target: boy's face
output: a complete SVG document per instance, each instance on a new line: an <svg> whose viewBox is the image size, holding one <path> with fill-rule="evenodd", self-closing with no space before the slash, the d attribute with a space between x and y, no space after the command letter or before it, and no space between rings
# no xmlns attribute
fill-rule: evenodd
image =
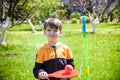
<svg viewBox="0 0 120 80"><path fill-rule="evenodd" d="M44 33L47 37L48 38L48 42L50 42L54 43L55 42L56 43L59 37L62 33L59 29L51 28L48 26L44 32Z"/></svg>

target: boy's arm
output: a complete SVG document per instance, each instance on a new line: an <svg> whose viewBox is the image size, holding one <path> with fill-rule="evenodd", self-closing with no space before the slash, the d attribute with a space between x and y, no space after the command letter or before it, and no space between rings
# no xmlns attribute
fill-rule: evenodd
<svg viewBox="0 0 120 80"><path fill-rule="evenodd" d="M74 67L74 61L72 52L71 52L70 48L67 48L66 52L67 50L67 64L69 64L73 66L74 69L75 65Z"/></svg>
<svg viewBox="0 0 120 80"><path fill-rule="evenodd" d="M38 73L44 71L42 68L42 64L37 62L35 62L35 66L33 70L33 73L36 78L38 78Z"/></svg>
<svg viewBox="0 0 120 80"><path fill-rule="evenodd" d="M36 55L35 66L33 70L34 77L37 78L38 78L38 73L39 73L43 71L44 71L43 68L43 54L41 50L41 48L37 53Z"/></svg>
<svg viewBox="0 0 120 80"><path fill-rule="evenodd" d="M75 65L74 67L74 61L72 57L71 59L69 59L67 60L67 64L71 64L69 65L73 66L74 69Z"/></svg>

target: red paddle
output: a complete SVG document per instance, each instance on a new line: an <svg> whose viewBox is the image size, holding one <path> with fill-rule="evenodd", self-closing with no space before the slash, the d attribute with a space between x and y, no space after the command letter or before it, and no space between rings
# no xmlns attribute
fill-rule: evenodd
<svg viewBox="0 0 120 80"><path fill-rule="evenodd" d="M50 74L48 74L48 77L61 78L73 78L78 76L80 74L75 70L72 69L74 68L70 65L66 65L64 70L60 70Z"/></svg>

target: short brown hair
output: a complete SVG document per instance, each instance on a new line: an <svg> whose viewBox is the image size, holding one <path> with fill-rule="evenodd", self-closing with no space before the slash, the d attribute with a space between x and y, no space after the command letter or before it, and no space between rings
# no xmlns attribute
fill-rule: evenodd
<svg viewBox="0 0 120 80"><path fill-rule="evenodd" d="M44 23L44 29L45 31L47 27L53 28L57 29L62 30L62 22L58 19L54 18L51 18L47 19Z"/></svg>

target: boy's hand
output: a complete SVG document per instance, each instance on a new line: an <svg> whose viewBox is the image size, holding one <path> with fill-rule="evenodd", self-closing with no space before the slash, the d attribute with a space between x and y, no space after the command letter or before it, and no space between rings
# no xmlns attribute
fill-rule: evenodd
<svg viewBox="0 0 120 80"><path fill-rule="evenodd" d="M48 75L47 72L43 71L45 72L41 72L37 75L40 77L37 78L42 79L48 79Z"/></svg>

